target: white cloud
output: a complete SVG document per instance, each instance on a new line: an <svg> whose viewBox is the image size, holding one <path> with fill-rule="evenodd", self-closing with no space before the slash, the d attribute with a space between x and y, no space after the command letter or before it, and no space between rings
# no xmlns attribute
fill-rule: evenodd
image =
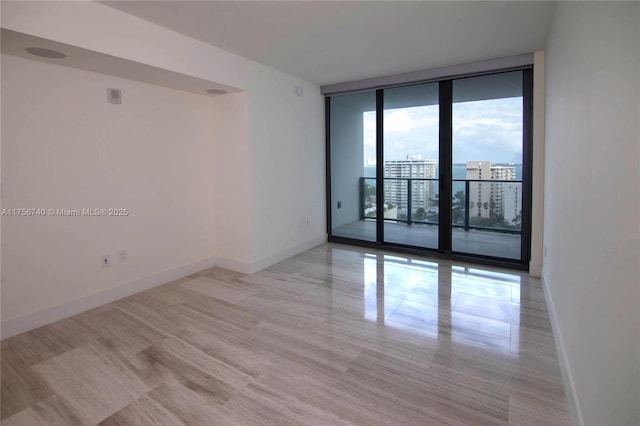
<svg viewBox="0 0 640 426"><path fill-rule="evenodd" d="M505 98L497 99L457 103L453 105L453 161L460 163L475 160L489 160L495 163L515 162L522 163L522 98Z"/></svg>
<svg viewBox="0 0 640 426"><path fill-rule="evenodd" d="M375 111L368 111L363 113L363 149L364 153L363 158L364 164L365 166L372 161L370 160L376 158L376 115Z"/></svg>
<svg viewBox="0 0 640 426"><path fill-rule="evenodd" d="M453 162L463 162L475 160L489 160L495 163L522 162L522 98L505 98L457 103L453 104ZM384 151L386 160L404 159L409 154L419 154L426 159L437 159L439 147L439 114L437 105L384 110ZM375 158L376 148L376 111L363 112L364 154L364 162L369 158Z"/></svg>

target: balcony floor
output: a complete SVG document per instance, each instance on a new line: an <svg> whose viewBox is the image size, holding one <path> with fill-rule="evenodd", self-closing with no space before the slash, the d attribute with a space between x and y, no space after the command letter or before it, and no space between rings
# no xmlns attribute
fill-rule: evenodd
<svg viewBox="0 0 640 426"><path fill-rule="evenodd" d="M461 229L453 229L453 251L468 254L476 254L516 260L520 259L521 235L475 230L465 231ZM437 248L438 240L438 227L434 226L414 224L410 225L401 223L385 222L385 242L402 244L419 247ZM333 235L337 236L369 241L375 241L376 229L376 222L372 220L359 220L337 228L333 230Z"/></svg>

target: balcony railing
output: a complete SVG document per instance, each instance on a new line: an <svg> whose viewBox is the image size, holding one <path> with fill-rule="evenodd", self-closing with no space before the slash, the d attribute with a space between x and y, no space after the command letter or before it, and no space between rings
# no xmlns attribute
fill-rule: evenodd
<svg viewBox="0 0 640 426"><path fill-rule="evenodd" d="M452 227L466 230L480 230L512 234L521 234L522 180L452 179ZM429 225L434 226L439 224L439 178L394 178L384 178L385 212L384 220L397 223ZM360 177L360 220L373 219L377 218L376 178ZM472 188L476 199L471 199Z"/></svg>

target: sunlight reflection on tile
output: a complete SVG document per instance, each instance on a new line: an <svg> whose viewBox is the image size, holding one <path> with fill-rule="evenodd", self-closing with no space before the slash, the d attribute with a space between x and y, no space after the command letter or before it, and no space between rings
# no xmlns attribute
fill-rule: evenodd
<svg viewBox="0 0 640 426"><path fill-rule="evenodd" d="M363 264L364 318L384 326L401 329L424 336L479 347L513 357L517 355L518 341L520 333L512 332L512 324L519 324L520 294L521 276L517 273L494 271L460 265L448 266L447 262L438 263L395 255L367 253L362 260Z"/></svg>
<svg viewBox="0 0 640 426"><path fill-rule="evenodd" d="M499 282L509 283L516 284L521 284L522 280L520 275L506 272L500 272L493 270L488 270L464 266L456 266L452 266L452 270L463 272L466 274L484 278L494 281Z"/></svg>

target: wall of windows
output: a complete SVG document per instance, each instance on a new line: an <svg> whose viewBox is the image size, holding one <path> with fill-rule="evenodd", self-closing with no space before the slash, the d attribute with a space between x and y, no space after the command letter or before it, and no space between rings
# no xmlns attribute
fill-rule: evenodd
<svg viewBox="0 0 640 426"><path fill-rule="evenodd" d="M526 67L520 69L332 96L327 96L328 204L329 239L335 241L472 258L492 263L504 263L523 268L528 267L531 217L531 112L532 68Z"/></svg>

